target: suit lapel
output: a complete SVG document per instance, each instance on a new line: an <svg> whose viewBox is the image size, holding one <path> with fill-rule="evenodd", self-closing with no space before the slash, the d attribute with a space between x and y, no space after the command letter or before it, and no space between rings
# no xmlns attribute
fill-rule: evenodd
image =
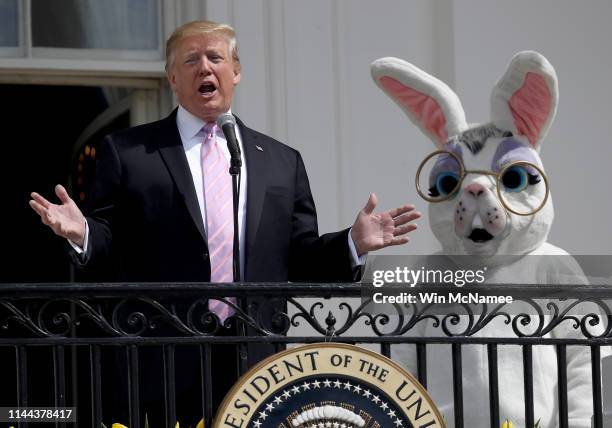
<svg viewBox="0 0 612 428"><path fill-rule="evenodd" d="M242 143L247 167L247 205L246 226L245 237L246 235L245 273L248 272L248 258L253 248L261 216L265 194L268 183L268 176L266 168L268 156L264 140L259 138L259 134L248 128L237 117L237 122L239 126L242 139Z"/></svg>
<svg viewBox="0 0 612 428"><path fill-rule="evenodd" d="M170 116L162 121L162 125L160 131L157 135L157 140L160 153L176 185L184 200L190 215L202 237L205 243L207 240L202 217L189 166L186 158L184 149L176 123L176 109Z"/></svg>
<svg viewBox="0 0 612 428"><path fill-rule="evenodd" d="M260 138L258 133L246 127L242 121L237 118L237 122L240 130L247 169L247 197L245 261L245 273L247 272L248 256L253 247L259 226L266 191L268 183L268 176L266 168L268 157L264 139ZM189 213L204 241L207 241L205 230L189 166L185 154L182 142L176 124L176 111L163 121L157 136L157 141L160 153L176 185L184 200Z"/></svg>

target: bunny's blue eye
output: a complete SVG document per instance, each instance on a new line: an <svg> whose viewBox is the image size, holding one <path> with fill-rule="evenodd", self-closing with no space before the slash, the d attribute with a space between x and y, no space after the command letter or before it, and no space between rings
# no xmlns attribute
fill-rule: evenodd
<svg viewBox="0 0 612 428"><path fill-rule="evenodd" d="M516 165L511 167L506 170L501 178L505 190L512 192L519 192L525 189L528 184L534 184L540 181L537 178L537 176L531 176L524 167Z"/></svg>
<svg viewBox="0 0 612 428"><path fill-rule="evenodd" d="M452 193L455 189L459 183L459 175L453 172L443 172L438 175L436 179L435 186L432 186L429 190L429 196L434 197L442 196L446 196Z"/></svg>

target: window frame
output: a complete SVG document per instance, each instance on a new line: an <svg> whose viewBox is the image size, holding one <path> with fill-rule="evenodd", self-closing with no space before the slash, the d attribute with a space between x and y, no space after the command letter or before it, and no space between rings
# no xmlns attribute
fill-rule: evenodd
<svg viewBox="0 0 612 428"><path fill-rule="evenodd" d="M69 84L73 76L98 76L106 81L124 77L151 79L161 79L165 78L164 37L168 23L165 15L169 13L166 0L157 0L157 40L158 48L154 50L122 49L61 48L35 47L32 44L31 11L31 0L18 0L18 47L0 47L0 83L29 82L33 77L38 84L47 74L52 82L56 82L60 73L69 79L62 84ZM144 86L151 88L150 82Z"/></svg>

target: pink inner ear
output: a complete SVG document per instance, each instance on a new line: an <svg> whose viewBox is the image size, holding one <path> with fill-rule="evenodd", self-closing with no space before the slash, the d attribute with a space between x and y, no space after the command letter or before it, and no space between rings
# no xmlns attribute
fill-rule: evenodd
<svg viewBox="0 0 612 428"><path fill-rule="evenodd" d="M406 86L391 77L384 76L380 78L380 82L383 87L389 94L415 117L426 131L436 136L439 142L443 143L447 141L448 137L445 117L437 101L433 98L423 93Z"/></svg>
<svg viewBox="0 0 612 428"><path fill-rule="evenodd" d="M520 135L525 135L533 146L535 146L551 110L551 94L549 89L543 76L532 72L527 72L523 86L515 92L509 100L509 104L515 125Z"/></svg>

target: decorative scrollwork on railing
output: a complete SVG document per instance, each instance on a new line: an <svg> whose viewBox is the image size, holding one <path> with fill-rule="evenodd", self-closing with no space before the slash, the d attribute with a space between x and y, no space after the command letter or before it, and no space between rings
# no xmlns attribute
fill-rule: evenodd
<svg viewBox="0 0 612 428"><path fill-rule="evenodd" d="M25 312L21 310L10 301L0 301L0 308L5 309L5 317L0 322L0 330L5 336L9 331L13 322L17 324L36 336L43 337L48 335L45 331L38 326L32 319L27 310Z"/></svg>
<svg viewBox="0 0 612 428"><path fill-rule="evenodd" d="M339 336L345 333L359 321L363 319L366 326L370 326L373 332L377 335L384 335L379 326L384 326L390 322L391 317L384 313L371 313L367 309L372 300L367 300L360 304L358 308L354 309L351 305L343 301L338 304L338 310L337 314L328 308L320 301L313 303L308 310L296 299L290 298L288 302L296 311L291 318L291 325L295 327L300 327L300 320L306 321L317 333L327 336ZM400 325L403 318L399 305L396 305L397 313ZM339 318L344 320L343 324L338 326L337 323ZM323 323L318 318L325 316Z"/></svg>
<svg viewBox="0 0 612 428"><path fill-rule="evenodd" d="M222 323L219 317L208 309L208 299L198 299L188 307L186 319L189 329L199 335L212 335L222 327Z"/></svg>
<svg viewBox="0 0 612 428"><path fill-rule="evenodd" d="M299 302L293 298L289 298L287 302L298 310L291 318L291 325L294 327L300 327L300 319L304 320L318 333L322 335L327 335L328 330L321 325L317 318L315 311L318 309L323 309L325 305L321 302L317 302L311 305L310 309L308 310ZM331 325L331 332L333 332L333 326L335 325L336 321L335 317L327 315L330 320L328 325Z"/></svg>
<svg viewBox="0 0 612 428"><path fill-rule="evenodd" d="M522 310L518 310L510 304L497 304L490 306L485 303L479 304L467 304L463 303L453 306L453 312L438 313L439 308L432 304L419 305L415 304L389 305L385 308L393 313L372 312L371 299L365 300L356 308L345 302L339 302L336 311L330 310L320 301L313 302L308 309L294 299L288 300L297 311L292 317L292 325L296 327L300 326L300 321L305 321L319 334L328 336L332 335L341 336L361 320L376 336L400 336L423 327L429 322L432 328L441 332L440 336L459 337L466 337L478 335L492 325L496 319L500 319L507 328L502 330L497 324L495 332L502 337L545 337L550 335L592 338L604 338L612 335L612 310L602 299L582 299L564 304L564 309L555 301L540 302L529 298L515 300L522 304ZM587 303L595 304L600 313L593 312L593 308L584 308ZM325 320L326 328L320 318L328 311ZM341 325L336 325L338 318L345 319ZM580 315L573 314L577 311L586 313Z"/></svg>
<svg viewBox="0 0 612 428"><path fill-rule="evenodd" d="M366 299L354 312L350 305L344 302L339 305L339 307L347 312L347 319L343 326L336 331L337 336L343 334L350 328L354 326L356 322L362 319L365 319L364 324L371 327L372 331L377 335L383 335L381 328L389 324L391 318L388 314L382 313L371 313L366 309L372 302ZM400 325L403 319L399 305L395 305L394 308L398 317L397 324Z"/></svg>
<svg viewBox="0 0 612 428"><path fill-rule="evenodd" d="M103 293L60 298L22 293L0 298L0 337L145 337L149 336L182 337L214 335L235 323L247 327L247 335L282 336L291 333L291 328L311 327L315 335L328 337L348 335L357 332L358 337L372 335L381 337L425 334L443 337L467 337L476 336L528 338L563 337L590 339L612 338L612 297L583 294L577 298L548 299L525 297L516 298L513 303L458 303L443 311L437 304L391 304L383 306L374 305L371 298L354 299L358 295L346 293L338 299L311 298L303 299L288 286L286 296L271 287L269 296L265 291L255 297L234 290L226 294L233 297L202 296L191 292L186 298L178 285L173 295L157 296L151 288L141 295L115 295L107 290ZM208 307L209 299L219 300L232 308L233 314L223 322ZM327 289L327 297L334 296L334 292Z"/></svg>
<svg viewBox="0 0 612 428"><path fill-rule="evenodd" d="M262 302L256 302L249 306L253 312L248 312L256 316L251 315L250 319L255 318L257 322L249 323L249 326L259 333L267 335L285 335L289 330L292 323L290 318L287 313L286 307L287 305L285 299L276 297L278 298L264 298Z"/></svg>
<svg viewBox="0 0 612 428"><path fill-rule="evenodd" d="M73 332L77 336L85 321L96 328L96 331L87 331L87 336L109 335L119 337L134 337L161 334L172 336L205 336L214 335L223 327L229 327L232 321L244 323L255 330L258 335L283 334L289 329L285 327L279 331L270 331L260 328L257 322L230 299L222 297L215 299L225 303L233 309L234 314L222 323L217 314L208 310L208 299L196 299L183 311L178 310L175 302L167 302L146 297L126 298L110 302L105 298L104 307L94 297L90 303L82 299L20 299L0 300L0 337L11 336L16 324L21 327L22 334L26 332L35 337L69 337Z"/></svg>
<svg viewBox="0 0 612 428"><path fill-rule="evenodd" d="M66 306L61 304L67 302L64 300L59 300L55 299L44 302L42 306L38 311L37 324L46 336L64 336L68 334L73 325L73 319L69 313L65 310ZM32 303L31 303L26 306L28 315L31 311ZM51 320L52 326L47 325L47 320ZM59 308L55 310L50 310L55 306Z"/></svg>

